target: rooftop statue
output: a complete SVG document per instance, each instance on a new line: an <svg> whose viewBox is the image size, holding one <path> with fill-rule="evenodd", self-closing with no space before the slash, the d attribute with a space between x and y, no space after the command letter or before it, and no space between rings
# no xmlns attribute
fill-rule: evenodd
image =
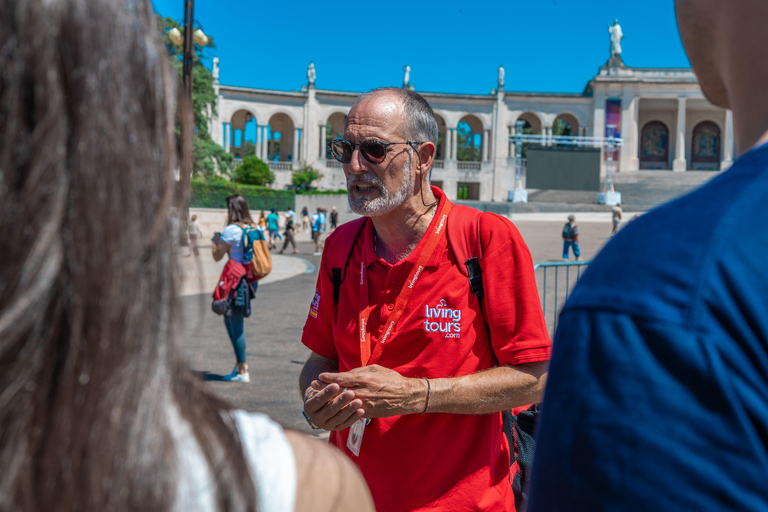
<svg viewBox="0 0 768 512"><path fill-rule="evenodd" d="M407 64L404 68L404 74L403 87L408 89L409 83L410 68Z"/></svg>
<svg viewBox="0 0 768 512"><path fill-rule="evenodd" d="M616 19L611 27L609 24L609 31L611 38L611 56L618 56L622 53L621 46L621 39L624 37L620 26L617 19Z"/></svg>
<svg viewBox="0 0 768 512"><path fill-rule="evenodd" d="M505 72L504 68L500 65L498 69L498 85L499 89L503 89L504 85Z"/></svg>
<svg viewBox="0 0 768 512"><path fill-rule="evenodd" d="M316 77L315 67L312 61L309 65L308 68L307 75L309 83L310 86L314 86Z"/></svg>

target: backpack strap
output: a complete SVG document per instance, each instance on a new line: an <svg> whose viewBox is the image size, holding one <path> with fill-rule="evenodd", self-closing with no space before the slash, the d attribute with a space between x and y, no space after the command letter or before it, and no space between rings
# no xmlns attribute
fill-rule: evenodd
<svg viewBox="0 0 768 512"><path fill-rule="evenodd" d="M475 208L454 204L447 223L447 235L450 246L459 265L460 271L468 278L471 290L478 298L482 307L482 302L484 295L482 268L482 262L483 250L480 238L480 220L483 213Z"/></svg>
<svg viewBox="0 0 768 512"><path fill-rule="evenodd" d="M346 276L346 272L353 249L360 234L368 218L366 217L361 217L341 225L334 231L333 239L328 241L328 250L326 256L326 267L331 266L331 274L333 286L333 293L334 305L338 305L341 285Z"/></svg>

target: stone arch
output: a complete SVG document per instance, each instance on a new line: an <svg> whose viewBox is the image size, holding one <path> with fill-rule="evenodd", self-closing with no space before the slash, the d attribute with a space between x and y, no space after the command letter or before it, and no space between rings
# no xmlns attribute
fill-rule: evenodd
<svg viewBox="0 0 768 512"><path fill-rule="evenodd" d="M691 150L691 170L718 170L720 165L722 145L722 139L720 127L714 121L702 121L695 126L692 133Z"/></svg>
<svg viewBox="0 0 768 512"><path fill-rule="evenodd" d="M435 157L436 160L447 160L451 157L447 154L448 146L446 143L448 131L447 124L443 116L436 113L435 116L438 126L438 140Z"/></svg>
<svg viewBox="0 0 768 512"><path fill-rule="evenodd" d="M563 112L556 117L553 123L553 135L579 136L579 132L580 124L576 116L568 112Z"/></svg>
<svg viewBox="0 0 768 512"><path fill-rule="evenodd" d="M640 169L652 170L669 169L669 129L662 121L654 120L645 124L641 131L639 145L639 151Z"/></svg>
<svg viewBox="0 0 768 512"><path fill-rule="evenodd" d="M299 155L293 155L295 125L293 119L287 113L279 112L271 116L269 120L267 155L266 156L268 161L276 162L280 161L284 162L291 161Z"/></svg>
<svg viewBox="0 0 768 512"><path fill-rule="evenodd" d="M230 126L229 128L230 132L229 137L230 145L229 149L231 153L242 159L250 154L255 154L257 132L256 128L257 122L255 113L250 108L241 108L234 111L229 119Z"/></svg>
<svg viewBox="0 0 768 512"><path fill-rule="evenodd" d="M482 157L482 145L486 143L482 121L476 115L468 114L462 117L457 125L456 150L456 157L458 161L480 161Z"/></svg>
<svg viewBox="0 0 768 512"><path fill-rule="evenodd" d="M327 148L327 144L334 139L343 137L347 115L345 112L335 112L328 116L326 123L326 135L324 143L325 145L326 158L330 160L332 156Z"/></svg>
<svg viewBox="0 0 768 512"><path fill-rule="evenodd" d="M516 121L523 121L527 123L526 128L532 129L531 134L542 134L542 121L540 116L532 112L525 112L519 116Z"/></svg>

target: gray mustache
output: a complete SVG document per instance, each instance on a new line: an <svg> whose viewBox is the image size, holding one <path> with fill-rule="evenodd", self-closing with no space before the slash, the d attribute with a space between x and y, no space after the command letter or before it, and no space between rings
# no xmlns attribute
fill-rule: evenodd
<svg viewBox="0 0 768 512"><path fill-rule="evenodd" d="M367 182L377 186L379 186L383 183L374 175L369 175L350 175L347 180L347 185L350 186L357 182Z"/></svg>

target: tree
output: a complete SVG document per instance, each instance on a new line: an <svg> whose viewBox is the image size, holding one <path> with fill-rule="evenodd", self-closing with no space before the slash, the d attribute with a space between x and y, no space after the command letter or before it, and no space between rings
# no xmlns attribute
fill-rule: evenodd
<svg viewBox="0 0 768 512"><path fill-rule="evenodd" d="M268 164L255 156L246 156L243 160L241 165L234 170L234 181L239 183L262 186L271 185L275 180L275 175L269 168Z"/></svg>
<svg viewBox="0 0 768 512"><path fill-rule="evenodd" d="M192 98L196 131L193 148L193 175L209 179L220 173L228 177L234 165L234 157L213 141L209 129L211 118L217 114L216 107L216 95L213 86L213 79L211 74L201 61L204 56L204 48L194 42L193 71L193 87ZM174 45L168 36L168 31L175 27L183 32L183 27L177 22L171 18L163 18L157 15L158 24L171 57L171 63L179 74L181 84L183 49L182 45ZM209 36L210 41L207 48L215 49L213 38ZM177 121L176 133L178 138L180 133L180 126Z"/></svg>
<svg viewBox="0 0 768 512"><path fill-rule="evenodd" d="M313 182L322 178L323 174L319 172L312 167L304 164L299 170L292 172L292 186L298 189L307 190L312 190L312 184Z"/></svg>

